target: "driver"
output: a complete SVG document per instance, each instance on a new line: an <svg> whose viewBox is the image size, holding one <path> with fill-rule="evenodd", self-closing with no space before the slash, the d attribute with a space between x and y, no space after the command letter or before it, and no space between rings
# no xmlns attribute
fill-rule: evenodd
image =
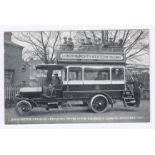
<svg viewBox="0 0 155 155"><path fill-rule="evenodd" d="M62 86L62 82L60 78L59 79L57 72L55 75L54 73L54 77L52 85L51 82L48 87L49 88L50 96L51 97L57 95L55 93L55 89L56 89Z"/></svg>

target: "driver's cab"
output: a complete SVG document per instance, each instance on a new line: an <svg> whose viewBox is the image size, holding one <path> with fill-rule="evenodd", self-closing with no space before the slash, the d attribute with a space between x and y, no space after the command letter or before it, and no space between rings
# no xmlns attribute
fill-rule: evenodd
<svg viewBox="0 0 155 155"><path fill-rule="evenodd" d="M45 86L48 90L51 84L53 88L54 85L54 92L53 92L56 97L61 98L63 95L62 91L63 89L63 84L65 73L64 68L65 70L64 66L60 65L52 64L41 64L43 65L38 65L37 64L36 69L40 69L41 70L46 71L46 75L49 70L50 73L50 70L52 74L49 75L53 77L50 77L50 81L47 80L46 82L44 81L42 85L43 91L43 93L48 94L50 93L48 92L46 93L47 90L45 90ZM56 84L55 82L56 80L55 81L56 77L59 81L60 79L59 83ZM51 98L53 95L52 93ZM51 95L46 95L49 96Z"/></svg>

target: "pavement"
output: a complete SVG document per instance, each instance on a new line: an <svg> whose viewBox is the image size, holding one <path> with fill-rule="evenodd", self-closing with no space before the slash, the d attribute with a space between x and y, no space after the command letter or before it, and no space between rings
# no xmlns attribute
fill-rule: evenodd
<svg viewBox="0 0 155 155"><path fill-rule="evenodd" d="M14 107L5 109L5 124L51 124L62 123L60 124L69 123L120 123L141 122L149 122L150 120L150 101L148 100L142 100L139 108L133 107L131 107L125 108L121 102L117 102L112 109L110 105L105 113L95 113L91 111L88 107L72 107L68 106L61 109L51 109L48 111L45 110L45 108L34 108L31 113L27 116L19 116L16 112ZM76 103L77 105L77 102L73 102Z"/></svg>

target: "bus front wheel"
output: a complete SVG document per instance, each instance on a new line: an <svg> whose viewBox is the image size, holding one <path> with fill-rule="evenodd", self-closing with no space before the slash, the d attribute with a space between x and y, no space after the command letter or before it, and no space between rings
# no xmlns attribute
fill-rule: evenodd
<svg viewBox="0 0 155 155"><path fill-rule="evenodd" d="M32 107L31 103L25 100L23 100L19 101L16 105L16 112L20 115L25 115L29 114L32 109Z"/></svg>
<svg viewBox="0 0 155 155"><path fill-rule="evenodd" d="M90 102L90 108L91 108L93 112L98 113L102 113L106 111L108 106L108 100L106 96L104 95L99 95L101 94L93 96Z"/></svg>

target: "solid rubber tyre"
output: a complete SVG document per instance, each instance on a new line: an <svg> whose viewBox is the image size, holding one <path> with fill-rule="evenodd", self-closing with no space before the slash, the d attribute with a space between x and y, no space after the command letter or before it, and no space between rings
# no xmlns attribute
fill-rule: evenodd
<svg viewBox="0 0 155 155"><path fill-rule="evenodd" d="M25 100L23 100L19 101L16 105L16 112L20 115L27 115L31 112L32 108L32 106L30 102Z"/></svg>
<svg viewBox="0 0 155 155"><path fill-rule="evenodd" d="M108 104L108 100L106 96L101 94L102 95L99 94L94 96L93 96L90 102L90 106L93 112L98 113L103 113L107 110Z"/></svg>

